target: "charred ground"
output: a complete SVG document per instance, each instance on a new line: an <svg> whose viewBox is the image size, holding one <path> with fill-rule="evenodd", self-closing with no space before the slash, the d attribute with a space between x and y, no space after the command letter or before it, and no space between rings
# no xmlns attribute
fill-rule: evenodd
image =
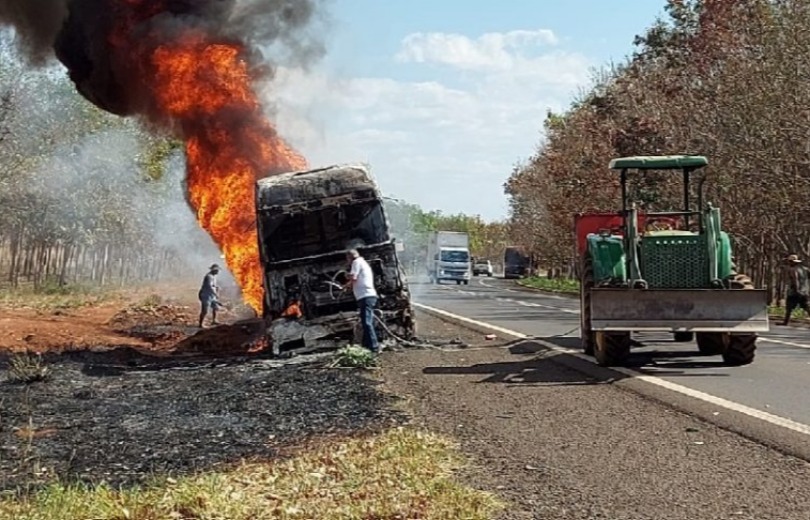
<svg viewBox="0 0 810 520"><path fill-rule="evenodd" d="M272 360L262 341L264 330L257 319L241 319L237 311L225 316L230 323L201 331L194 326L196 309L182 301L168 303L152 298L135 302L106 304L103 311L89 308L48 312L20 308L1 320L5 342L0 342L0 493L28 493L50 482L100 484L124 487L145 483L155 476L178 476L212 469L246 460L266 460L283 456L284 450L313 439L373 433L407 421L395 399L362 371L326 369L331 353ZM47 380L26 384L12 381L11 361L25 343L39 354L49 372ZM462 332L428 316L419 316L423 337L459 346L483 341L479 334ZM57 319L62 335L46 335L41 324ZM89 340L95 332L107 345ZM30 330L42 331L32 338Z"/></svg>

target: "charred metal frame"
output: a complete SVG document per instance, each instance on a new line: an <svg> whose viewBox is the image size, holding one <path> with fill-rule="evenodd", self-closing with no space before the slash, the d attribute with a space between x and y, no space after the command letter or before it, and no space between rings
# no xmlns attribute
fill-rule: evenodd
<svg viewBox="0 0 810 520"><path fill-rule="evenodd" d="M332 282L344 283L346 279L339 274L350 269L345 255L352 246L370 263L375 276L375 286L379 295L376 314L386 326L378 328L381 337L386 337L386 327L399 337L412 339L415 326L407 282L396 252L395 241L391 239L380 191L364 165L343 165L315 170L288 173L259 180L256 187L257 227L264 288L263 316L269 325L268 330L274 354L295 353L334 348L350 341L358 341L357 303L350 291L333 298L328 286ZM273 260L268 246L284 224L284 217L320 213L326 209L355 207L369 204L374 212L380 212L382 229L374 229L373 237L383 240L368 244L355 243L358 237L351 236L339 248L322 243L324 249L313 254ZM281 314L291 300L299 300L304 316L298 320L281 318ZM291 233L301 233L304 240L304 229L293 229Z"/></svg>

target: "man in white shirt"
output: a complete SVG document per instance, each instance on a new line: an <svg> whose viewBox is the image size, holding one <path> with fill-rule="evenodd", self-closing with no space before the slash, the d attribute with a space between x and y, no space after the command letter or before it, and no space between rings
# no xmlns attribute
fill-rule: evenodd
<svg viewBox="0 0 810 520"><path fill-rule="evenodd" d="M349 277L346 287L351 286L354 296L358 303L361 322L363 330L363 346L375 353L379 352L378 341L374 327L374 309L377 303L378 295L374 286L374 276L371 268L367 261L361 257L357 250L351 249L346 256L351 262Z"/></svg>

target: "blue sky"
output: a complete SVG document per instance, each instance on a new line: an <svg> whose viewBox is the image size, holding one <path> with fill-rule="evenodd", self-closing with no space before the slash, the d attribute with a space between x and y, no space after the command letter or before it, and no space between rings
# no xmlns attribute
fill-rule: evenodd
<svg viewBox="0 0 810 520"><path fill-rule="evenodd" d="M502 187L516 161L529 157L540 140L545 111L565 109L581 87L587 87L593 68L623 60L632 50L632 41L663 13L664 0L582 0L552 1L416 0L395 2L378 0L331 0L324 37L329 54L308 71L282 69L268 99L273 99L280 131L308 157L313 166L345 162L368 162L384 193L416 203L428 210L477 214L488 220L505 218L509 207Z"/></svg>

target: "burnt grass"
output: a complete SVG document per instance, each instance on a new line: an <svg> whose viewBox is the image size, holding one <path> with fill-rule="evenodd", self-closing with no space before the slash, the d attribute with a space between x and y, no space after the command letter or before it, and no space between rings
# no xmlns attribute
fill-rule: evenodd
<svg viewBox="0 0 810 520"><path fill-rule="evenodd" d="M281 361L249 357L184 361L145 362L139 354L113 350L108 352L66 353L47 358L51 376L45 381L28 384L11 383L8 378L8 359L0 359L0 493L29 493L50 482L104 484L119 488L142 484L155 476L178 476L217 468L242 460L265 460L279 457L285 447L293 446L313 437L354 434L386 428L403 422L407 419L392 408L392 398L378 391L377 384L360 371L322 369L323 361L303 358Z"/></svg>

